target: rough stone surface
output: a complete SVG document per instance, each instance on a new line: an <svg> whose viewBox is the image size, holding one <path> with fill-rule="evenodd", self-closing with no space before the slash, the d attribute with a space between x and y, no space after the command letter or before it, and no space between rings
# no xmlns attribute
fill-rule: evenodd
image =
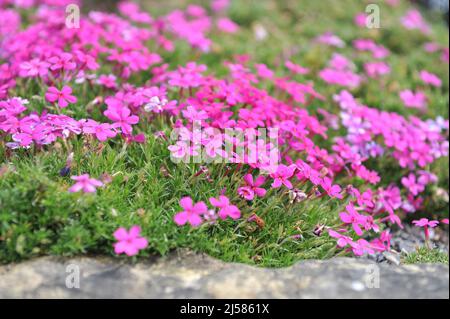
<svg viewBox="0 0 450 319"><path fill-rule="evenodd" d="M244 265L225 263L206 256L185 251L179 251L167 257L133 265L108 258L88 258L62 259L46 257L19 264L0 267L0 299L7 298L444 298L449 299L449 265L425 265L391 266L384 264L378 264L366 259L339 258L326 261L305 261L285 269L262 269ZM68 265L77 265L80 270L80 289L67 289L66 284ZM377 281L371 281L370 276L379 272L379 288L371 288Z"/></svg>

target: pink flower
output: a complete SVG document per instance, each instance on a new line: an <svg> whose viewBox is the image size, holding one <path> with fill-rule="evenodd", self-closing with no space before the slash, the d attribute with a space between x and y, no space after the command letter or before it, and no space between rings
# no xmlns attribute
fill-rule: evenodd
<svg viewBox="0 0 450 319"><path fill-rule="evenodd" d="M48 74L48 70L50 65L47 62L41 61L38 59L33 59L33 60L25 62L23 62L20 66L20 76L23 77L35 77L39 76L42 77Z"/></svg>
<svg viewBox="0 0 450 319"><path fill-rule="evenodd" d="M345 47L345 43L342 39L330 32L327 32L319 36L315 39L316 42L331 46L342 48Z"/></svg>
<svg viewBox="0 0 450 319"><path fill-rule="evenodd" d="M285 165L281 164L282 165L279 165L275 173L271 174L271 176L274 180L272 184L272 188L278 188L284 185L289 189L292 189L293 187L292 183L289 180L294 174L296 167L295 165L290 165L289 167Z"/></svg>
<svg viewBox="0 0 450 319"><path fill-rule="evenodd" d="M426 218L421 218L423 219L413 221L412 223L416 226L418 227L422 227L424 228L425 238L427 245L429 245L429 239L430 235L429 232L429 228L434 228L438 226L439 225L439 221L433 220L434 221L430 221Z"/></svg>
<svg viewBox="0 0 450 319"><path fill-rule="evenodd" d="M412 195L416 196L425 190L425 186L417 182L416 176L412 173L411 173L407 176L409 177L403 177L401 181L403 186L405 186Z"/></svg>
<svg viewBox="0 0 450 319"><path fill-rule="evenodd" d="M338 185L334 185L333 186L331 178L326 177L322 179L321 185L330 197L335 198L342 199L343 197L343 195L341 193L342 188Z"/></svg>
<svg viewBox="0 0 450 319"><path fill-rule="evenodd" d="M119 104L111 104L108 108L104 113L107 118L114 122L113 127L116 128L120 128L124 134L129 135L132 133L132 125L139 123L139 117L131 114L130 109L126 107Z"/></svg>
<svg viewBox="0 0 450 319"><path fill-rule="evenodd" d="M354 18L354 23L359 27L366 27L367 16L366 13L358 13Z"/></svg>
<svg viewBox="0 0 450 319"><path fill-rule="evenodd" d="M83 130L84 133L89 134L95 135L98 140L102 142L104 142L108 139L110 138L114 138L117 134L117 133L110 124L106 123L101 124L91 120L84 125Z"/></svg>
<svg viewBox="0 0 450 319"><path fill-rule="evenodd" d="M98 78L97 83L109 89L116 89L117 87L117 79L115 75L111 74L109 75L102 75Z"/></svg>
<svg viewBox="0 0 450 319"><path fill-rule="evenodd" d="M341 234L335 231L330 229L328 232L330 236L330 237L338 239L337 243L338 247L343 248L349 245L354 247L354 243L352 238Z"/></svg>
<svg viewBox="0 0 450 319"><path fill-rule="evenodd" d="M339 215L342 221L346 224L351 224L353 228L358 236L362 236L363 232L359 225L361 225L365 224L366 220L366 218L358 213L354 208L355 207L351 204L350 204L346 206L346 211L348 212L341 212Z"/></svg>
<svg viewBox="0 0 450 319"><path fill-rule="evenodd" d="M420 77L421 79L424 83L429 84L436 87L441 87L442 85L442 80L437 76L436 75L425 70L424 70L420 72Z"/></svg>
<svg viewBox="0 0 450 319"><path fill-rule="evenodd" d="M421 218L423 219L413 221L413 224L418 227L427 227L434 228L438 226L439 225L439 221L433 220L434 221L430 221L426 218Z"/></svg>
<svg viewBox="0 0 450 319"><path fill-rule="evenodd" d="M356 257L357 256L362 256L366 254L374 254L375 252L373 246L367 241L363 239L359 239L353 244L352 249L352 250Z"/></svg>
<svg viewBox="0 0 450 319"><path fill-rule="evenodd" d="M69 53L62 53L61 55L52 57L53 58L48 59L48 61L51 65L50 69L53 71L60 70L64 70L66 71L71 70L75 70L76 68L76 64L73 60L73 55Z"/></svg>
<svg viewBox="0 0 450 319"><path fill-rule="evenodd" d="M69 192L74 193L81 191L85 193L95 193L97 188L103 186L104 184L100 181L95 179L89 178L91 177L87 174L83 174L85 175L77 176L72 176L71 179L77 182L71 188L69 188Z"/></svg>
<svg viewBox="0 0 450 319"><path fill-rule="evenodd" d="M286 68L288 68L292 73L296 74L305 75L303 74L307 74L311 71L307 68L305 68L290 61L286 61L285 64Z"/></svg>
<svg viewBox="0 0 450 319"><path fill-rule="evenodd" d="M77 102L77 98L76 97L72 95L72 90L69 86L64 86L60 92L56 87L50 87L47 92L45 96L47 100L48 101L52 103L56 102L57 100L59 107L63 108L67 107L69 104L73 104Z"/></svg>
<svg viewBox="0 0 450 319"><path fill-rule="evenodd" d="M239 31L239 26L234 22L228 18L220 18L217 23L217 25L219 29L220 30L227 33L235 33Z"/></svg>
<svg viewBox="0 0 450 319"><path fill-rule="evenodd" d="M134 256L138 254L140 250L145 249L148 245L148 240L140 236L141 228L138 226L134 226L128 231L124 228L117 229L114 233L115 238L118 242L114 244L114 250L116 254L121 254L125 253L128 256Z"/></svg>
<svg viewBox="0 0 450 319"><path fill-rule="evenodd" d="M367 75L372 78L377 78L377 77L389 74L391 71L390 66L386 63L381 61L379 62L371 62L364 64L364 68L366 72Z"/></svg>
<svg viewBox="0 0 450 319"><path fill-rule="evenodd" d="M415 94L413 91L409 90L405 90L400 92L400 97L406 107L410 108L425 109L427 106L427 97L423 92L419 91L418 90Z"/></svg>
<svg viewBox="0 0 450 319"><path fill-rule="evenodd" d="M224 220L228 217L233 218L231 219L236 220L241 217L241 213L238 207L230 204L230 200L225 196L221 195L218 199L214 198L210 198L210 201L211 205L220 209L218 213L219 217L223 220Z"/></svg>
<svg viewBox="0 0 450 319"><path fill-rule="evenodd" d="M274 75L274 72L268 68L265 64L257 64L256 66L257 72L259 77L267 79L272 79Z"/></svg>
<svg viewBox="0 0 450 319"><path fill-rule="evenodd" d="M252 174L248 174L244 176L244 181L246 182L246 186L242 187L241 186L238 190L239 195L246 199L250 201L254 199L255 195L259 197L264 197L267 191L263 188L258 187L265 183L266 179L264 176L260 176L254 180Z"/></svg>
<svg viewBox="0 0 450 319"><path fill-rule="evenodd" d="M441 223L448 225L449 225L449 219L448 218L446 219L441 220Z"/></svg>
<svg viewBox="0 0 450 319"><path fill-rule="evenodd" d="M430 28L429 26L423 18L420 12L421 11L419 11L415 9L410 9L406 14L406 15L401 18L401 22L403 26L407 29L412 30L417 29L424 33L424 34L428 34L430 32Z"/></svg>
<svg viewBox="0 0 450 319"><path fill-rule="evenodd" d="M180 200L180 206L185 210L178 213L174 216L174 220L177 225L182 226L188 223L194 227L199 227L202 223L202 219L200 215L207 213L208 209L204 202L199 202L194 205L192 199L189 197L185 197Z"/></svg>

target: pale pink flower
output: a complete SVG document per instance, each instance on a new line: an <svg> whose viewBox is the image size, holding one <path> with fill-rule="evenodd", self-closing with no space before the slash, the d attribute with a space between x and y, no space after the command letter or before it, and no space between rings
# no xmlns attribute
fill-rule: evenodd
<svg viewBox="0 0 450 319"><path fill-rule="evenodd" d="M425 109L427 106L427 97L424 93L420 91L414 92L410 90L404 90L400 92L400 97L406 107L410 108Z"/></svg>
<svg viewBox="0 0 450 319"><path fill-rule="evenodd" d="M423 82L427 84L429 84L436 87L441 87L442 85L442 80L436 75L425 70L424 70L420 72L420 77Z"/></svg>
<svg viewBox="0 0 450 319"><path fill-rule="evenodd" d="M234 22L228 18L220 18L217 23L217 27L222 31L228 33L235 33L239 31L239 26Z"/></svg>
<svg viewBox="0 0 450 319"><path fill-rule="evenodd" d="M85 175L77 176L72 176L71 179L77 182L71 188L69 188L69 192L74 193L82 191L82 192L87 193L95 193L97 188L105 185L100 181L92 178L87 174L83 174Z"/></svg>

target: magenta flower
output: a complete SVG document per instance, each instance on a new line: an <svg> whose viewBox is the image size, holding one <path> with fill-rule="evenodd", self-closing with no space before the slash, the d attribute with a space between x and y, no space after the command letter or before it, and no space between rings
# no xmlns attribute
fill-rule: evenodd
<svg viewBox="0 0 450 319"><path fill-rule="evenodd" d="M23 62L20 66L20 76L23 77L35 77L39 76L42 77L47 75L48 74L49 66L50 66L47 62L41 61L38 59L32 59L34 60Z"/></svg>
<svg viewBox="0 0 450 319"><path fill-rule="evenodd" d="M387 63L381 61L379 62L371 62L364 64L364 68L366 72L367 75L372 78L377 78L377 77L389 74L391 72L391 68L390 67Z"/></svg>
<svg viewBox="0 0 450 319"><path fill-rule="evenodd" d="M118 104L116 105L110 105L104 114L107 118L114 122L113 127L116 128L120 128L125 135L131 135L132 131L132 125L139 123L139 117L135 115L131 115L130 109L124 106Z"/></svg>
<svg viewBox="0 0 450 319"><path fill-rule="evenodd" d="M333 230L329 229L328 232L330 236L331 237L337 239L337 246L341 248L343 248L349 245L352 247L353 245L354 247L354 243L352 238L341 234Z"/></svg>
<svg viewBox="0 0 450 319"><path fill-rule="evenodd" d="M436 87L441 87L442 85L442 80L437 76L436 75L425 70L424 70L420 72L420 77L422 81L426 84L429 84Z"/></svg>
<svg viewBox="0 0 450 319"><path fill-rule="evenodd" d="M413 221L413 224L418 227L427 227L434 228L438 226L439 225L439 221L434 220L432 221L427 220L429 219L423 218L422 219Z"/></svg>
<svg viewBox="0 0 450 319"><path fill-rule="evenodd" d="M124 228L117 229L114 233L115 238L118 242L114 244L114 250L116 254L121 254L125 253L128 256L134 256L138 254L140 250L145 249L148 245L148 240L140 236L141 228L138 226L134 226L128 231Z"/></svg>
<svg viewBox="0 0 450 319"><path fill-rule="evenodd" d="M278 188L284 185L289 189L292 189L293 187L292 183L289 180L294 174L296 167L297 166L293 165L287 166L282 164L277 167L277 168L276 172L270 175L274 180L272 184L272 188Z"/></svg>
<svg viewBox="0 0 450 319"><path fill-rule="evenodd" d="M95 135L95 136L99 141L104 142L108 139L110 138L114 138L117 134L117 133L110 124L106 123L101 124L91 120L84 125L83 130L84 133L89 134Z"/></svg>
<svg viewBox="0 0 450 319"><path fill-rule="evenodd" d="M430 235L429 232L429 228L434 228L438 226L439 225L439 221L436 220L430 221L426 218L423 218L419 220L415 220L412 222L415 226L424 228L425 238L427 246L429 246L429 239Z"/></svg>
<svg viewBox="0 0 450 319"><path fill-rule="evenodd" d="M418 90L415 94L413 91L409 90L405 90L400 92L400 97L406 107L410 108L425 109L427 106L427 97L423 92L419 91Z"/></svg>
<svg viewBox="0 0 450 319"><path fill-rule="evenodd" d="M220 18L217 23L217 25L218 29L226 33L235 33L239 31L239 26L234 22L228 18Z"/></svg>
<svg viewBox="0 0 450 319"><path fill-rule="evenodd" d="M366 221L366 217L365 217L361 215L357 212L352 204L350 204L346 206L346 212L341 212L339 215L342 221L346 224L351 224L353 228L358 236L362 236L363 232L360 226L360 225L364 225Z"/></svg>
<svg viewBox="0 0 450 319"><path fill-rule="evenodd" d="M362 256L366 254L374 254L375 252L373 247L372 244L367 241L363 239L358 239L352 246L352 250L356 257L357 256Z"/></svg>
<svg viewBox="0 0 450 319"><path fill-rule="evenodd" d="M51 65L50 69L53 71L60 70L67 70L65 71L71 70L75 70L76 68L76 64L73 60L73 55L69 53L62 53L61 55L57 56L51 57L48 61Z"/></svg>
<svg viewBox="0 0 450 319"><path fill-rule="evenodd" d="M408 177L403 177L401 180L403 186L408 189L408 190L412 195L416 196L421 193L425 190L425 186L417 181L416 177L413 173L409 173Z"/></svg>
<svg viewBox="0 0 450 319"><path fill-rule="evenodd" d="M307 74L311 71L309 69L293 63L293 62L288 60L285 63L286 68L290 70L292 73L301 75L306 74Z"/></svg>
<svg viewBox="0 0 450 319"><path fill-rule="evenodd" d="M68 106L69 104L73 104L77 102L77 98L76 97L72 95L72 90L69 86L64 86L61 91L59 90L55 87L50 87L47 92L45 96L47 100L48 101L52 103L57 102L58 102L59 107L64 108Z"/></svg>
<svg viewBox="0 0 450 319"><path fill-rule="evenodd" d="M447 218L442 220L441 219L441 223L448 225L449 225L449 219Z"/></svg>
<svg viewBox="0 0 450 319"><path fill-rule="evenodd" d="M83 174L85 175L77 176L72 176L71 179L77 182L71 188L69 188L69 192L74 193L81 191L85 193L95 193L97 188L103 186L104 184L100 181L95 179L89 178L91 177L87 174Z"/></svg>
<svg viewBox="0 0 450 319"><path fill-rule="evenodd" d="M188 223L193 227L197 227L201 225L203 220L200 215L208 213L208 208L204 202L199 202L194 205L192 199L189 197L185 197L180 200L180 206L185 210L178 213L174 216L174 220L177 225L182 226Z"/></svg>
<svg viewBox="0 0 450 319"><path fill-rule="evenodd" d="M266 179L264 176L260 176L254 180L253 176L250 174L248 174L244 176L244 181L246 182L246 186L242 187L241 186L238 190L239 195L249 201L253 200L255 196L261 197L265 196L267 191L263 188L259 187L265 183Z"/></svg>
<svg viewBox="0 0 450 319"><path fill-rule="evenodd" d="M330 197L335 198L342 199L343 197L343 195L341 193L342 188L338 185L334 185L333 186L331 178L326 177L322 179L321 185Z"/></svg>
<svg viewBox="0 0 450 319"><path fill-rule="evenodd" d="M221 219L224 220L228 217L233 218L231 219L236 220L241 217L241 213L238 207L233 205L231 205L230 200L225 196L221 195L218 199L214 198L210 198L210 203L215 207L219 208L219 210L218 214Z"/></svg>

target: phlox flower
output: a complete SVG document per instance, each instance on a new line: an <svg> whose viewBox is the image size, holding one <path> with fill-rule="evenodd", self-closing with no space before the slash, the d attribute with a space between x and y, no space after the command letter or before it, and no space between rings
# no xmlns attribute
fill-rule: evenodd
<svg viewBox="0 0 450 319"><path fill-rule="evenodd" d="M285 67L291 71L292 73L302 75L307 74L311 71L309 69L293 63L293 62L288 60L288 61L285 62Z"/></svg>
<svg viewBox="0 0 450 319"><path fill-rule="evenodd" d="M87 174L83 174L85 175L77 176L72 176L71 179L77 182L71 188L69 188L69 192L74 193L82 191L82 192L87 193L95 193L97 188L105 185L100 181L92 178Z"/></svg>
<svg viewBox="0 0 450 319"><path fill-rule="evenodd" d="M140 226L134 226L128 231L122 227L118 229L114 232L114 237L118 242L114 244L114 250L116 254L121 254L125 253L128 256L134 256L138 254L140 250L144 249L148 246L148 242L146 238L140 236L141 230Z"/></svg>
<svg viewBox="0 0 450 319"><path fill-rule="evenodd" d="M86 134L90 134L95 135L95 136L99 141L104 142L108 139L110 138L114 138L117 134L117 133L113 128L111 124L107 123L98 123L92 120L90 120L85 123L83 127L83 132Z"/></svg>
<svg viewBox="0 0 450 319"><path fill-rule="evenodd" d="M212 0L211 7L214 12L221 12L226 10L230 5L230 0Z"/></svg>
<svg viewBox="0 0 450 319"><path fill-rule="evenodd" d="M20 70L19 75L22 77L43 77L47 75L49 70L50 64L44 61L42 61L38 59L32 59L31 61L27 61L20 64Z"/></svg>
<svg viewBox="0 0 450 319"><path fill-rule="evenodd" d="M382 252L383 251L390 251L391 247L392 236L389 231L384 231L380 234L379 238L374 239L371 243L374 248L375 249Z"/></svg>
<svg viewBox="0 0 450 319"><path fill-rule="evenodd" d="M343 248L349 245L354 247L354 243L352 238L341 234L331 229L329 229L328 232L330 236L331 237L337 239L337 243L338 247Z"/></svg>
<svg viewBox="0 0 450 319"><path fill-rule="evenodd" d="M389 74L391 70L390 66L386 63L381 61L377 62L371 62L364 64L364 68L367 75L372 78L377 78L377 77Z"/></svg>
<svg viewBox="0 0 450 319"><path fill-rule="evenodd" d="M124 134L129 135L132 133L132 125L136 125L139 121L139 117L135 115L132 115L130 109L118 103L118 104L110 104L107 110L105 110L104 115L109 119L114 122L113 127L116 128L120 128Z"/></svg>
<svg viewBox="0 0 450 319"><path fill-rule="evenodd" d="M423 184L419 183L418 182L416 176L412 173L410 173L407 177L403 177L401 180L403 186L408 189L408 190L412 195L416 196L421 193L425 190L425 186Z"/></svg>
<svg viewBox="0 0 450 319"><path fill-rule="evenodd" d="M366 254L372 255L375 253L373 245L366 240L364 239L359 239L354 243L352 247L352 251L355 255L356 256L362 256Z"/></svg>
<svg viewBox="0 0 450 319"><path fill-rule="evenodd" d="M242 197L249 201L253 200L256 196L260 197L264 197L266 195L267 191L263 188L259 187L265 183L266 179L264 176L259 176L255 180L251 174L248 174L244 176L244 181L246 182L246 186L240 187L238 190L238 194Z"/></svg>
<svg viewBox="0 0 450 319"><path fill-rule="evenodd" d="M406 107L410 108L425 109L427 106L427 97L424 93L420 91L414 92L410 90L404 90L400 92L400 97Z"/></svg>
<svg viewBox="0 0 450 319"><path fill-rule="evenodd" d="M224 32L229 33L235 33L239 31L239 26L234 22L228 18L221 18L217 21L217 25L218 29Z"/></svg>
<svg viewBox="0 0 450 319"><path fill-rule="evenodd" d="M341 48L345 47L345 42L340 38L336 35L331 32L327 32L319 36L314 40L318 43L336 47Z"/></svg>
<svg viewBox="0 0 450 319"><path fill-rule="evenodd" d="M268 68L265 64L257 64L256 67L258 76L265 79L272 79L274 75L274 72Z"/></svg>
<svg viewBox="0 0 450 319"><path fill-rule="evenodd" d="M434 220L431 221L426 218L423 218L419 220L415 220L412 222L415 226L420 227L427 227L434 228L438 226L440 221Z"/></svg>
<svg viewBox="0 0 450 319"><path fill-rule="evenodd" d="M205 203L203 202L196 203L195 205L190 197L185 197L180 200L180 205L184 210L178 213L174 217L174 221L178 226L182 226L188 223L193 227L197 227L201 225L203 221L201 215L207 213L208 209Z"/></svg>
<svg viewBox="0 0 450 319"><path fill-rule="evenodd" d="M359 13L355 15L354 19L354 23L359 27L366 27L367 16L366 13Z"/></svg>
<svg viewBox="0 0 450 319"><path fill-rule="evenodd" d="M219 208L219 210L218 214L221 219L224 220L228 217L233 218L231 219L236 220L241 217L241 213L238 207L234 205L231 204L229 199L225 196L221 195L218 199L214 198L210 198L210 203L215 207Z"/></svg>
<svg viewBox="0 0 450 319"><path fill-rule="evenodd" d="M436 75L425 70L422 70L420 73L420 77L422 81L426 84L429 84L436 87L441 87L442 85L442 80Z"/></svg>
<svg viewBox="0 0 450 319"><path fill-rule="evenodd" d="M69 86L65 86L60 90L59 90L55 87L50 87L45 95L46 100L52 103L57 102L59 106L59 107L64 108L68 106L69 104L73 104L77 102L77 98L76 97L72 95L72 90Z"/></svg>
<svg viewBox="0 0 450 319"><path fill-rule="evenodd" d="M429 26L423 18L420 12L416 9L411 9L401 18L401 22L403 26L407 29L412 30L417 29L426 34L428 34L431 30Z"/></svg>
<svg viewBox="0 0 450 319"><path fill-rule="evenodd" d="M426 218L423 218L419 220L415 220L412 222L415 226L424 228L424 232L425 236L426 244L429 245L429 241L430 237L429 228L434 228L438 226L440 221L434 220L431 221Z"/></svg>
<svg viewBox="0 0 450 319"><path fill-rule="evenodd" d="M293 176L296 169L296 165L292 165L288 166L282 164L277 167L277 171L270 175L273 179L272 188L278 188L284 185L289 189L293 189L293 186L289 179Z"/></svg>
<svg viewBox="0 0 450 319"><path fill-rule="evenodd" d="M353 228L358 236L362 236L363 232L360 226L360 225L364 225L366 221L366 217L361 215L357 212L352 204L350 204L346 206L346 212L342 212L338 215L344 223L347 224L351 224Z"/></svg>
<svg viewBox="0 0 450 319"><path fill-rule="evenodd" d="M105 88L112 89L116 89L117 87L117 78L114 74L105 75L104 74L100 76L99 77L97 80L97 84L104 86Z"/></svg>
<svg viewBox="0 0 450 319"><path fill-rule="evenodd" d="M66 71L75 70L77 66L73 59L73 55L67 52L63 53L58 56L54 56L48 59L48 62L51 64L50 69L53 71L62 70Z"/></svg>
<svg viewBox="0 0 450 319"><path fill-rule="evenodd" d="M321 185L330 197L335 198L342 199L343 197L343 195L341 193L342 188L338 185L333 185L332 181L330 178L326 177L324 177L321 183Z"/></svg>

